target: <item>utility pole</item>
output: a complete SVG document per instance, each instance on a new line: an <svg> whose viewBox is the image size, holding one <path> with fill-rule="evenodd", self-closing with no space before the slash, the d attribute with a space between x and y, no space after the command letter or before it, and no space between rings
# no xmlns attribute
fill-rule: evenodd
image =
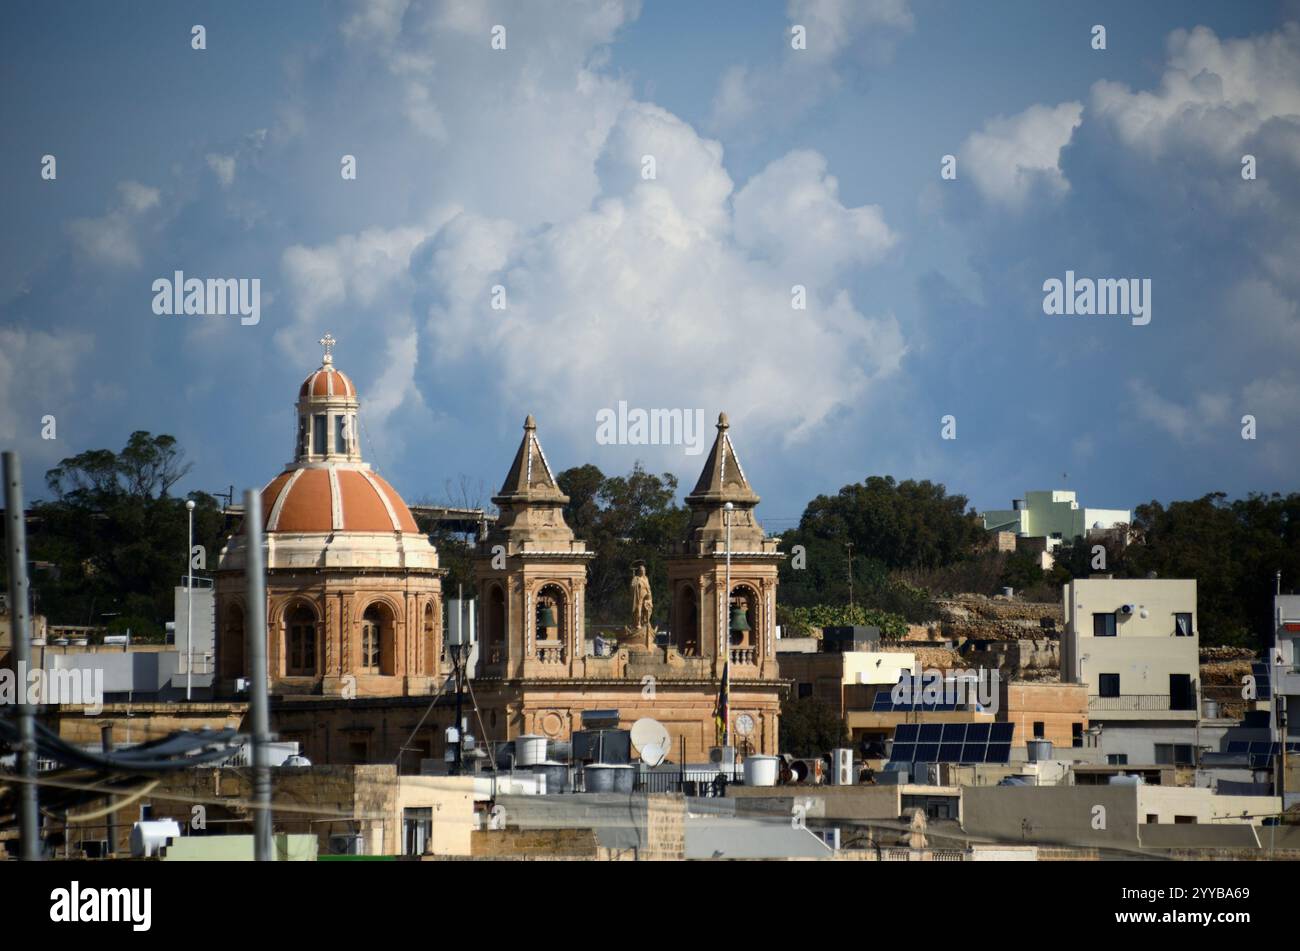
<svg viewBox="0 0 1300 951"><path fill-rule="evenodd" d="M190 701L192 697L192 628L193 618L192 605L193 583L193 515L196 503L191 499L186 502L188 522L187 569L187 590L186 665L186 700Z"/></svg>
<svg viewBox="0 0 1300 951"><path fill-rule="evenodd" d="M18 678L18 747L20 782L19 797L20 856L25 861L40 861L41 845L38 836L38 800L34 708L27 701L26 678L31 660L31 622L28 589L26 540L20 459L16 452L4 452L3 457L6 515L6 533L8 545L9 595L14 662Z"/></svg>
<svg viewBox="0 0 1300 951"><path fill-rule="evenodd" d="M255 859L259 861L272 861L271 783L267 745L270 739L267 688L267 642L265 571L264 565L261 494L257 489L245 491L246 593L248 607L247 652L250 676L249 707L252 732L254 833Z"/></svg>
<svg viewBox="0 0 1300 951"><path fill-rule="evenodd" d="M456 681L455 744L453 774L458 776L463 774L463 751L464 747L463 728L463 674L461 645L453 645L451 650Z"/></svg>

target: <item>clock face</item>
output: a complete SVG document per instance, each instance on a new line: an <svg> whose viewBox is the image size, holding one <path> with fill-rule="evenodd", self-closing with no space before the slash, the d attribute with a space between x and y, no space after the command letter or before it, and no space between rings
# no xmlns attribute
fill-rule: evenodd
<svg viewBox="0 0 1300 951"><path fill-rule="evenodd" d="M742 736L747 736L752 733L754 726L754 719L748 714L741 714L736 719L735 724L737 732Z"/></svg>

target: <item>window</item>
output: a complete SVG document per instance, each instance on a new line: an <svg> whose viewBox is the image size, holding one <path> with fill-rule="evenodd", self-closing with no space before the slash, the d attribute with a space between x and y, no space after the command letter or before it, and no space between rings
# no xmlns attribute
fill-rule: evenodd
<svg viewBox="0 0 1300 951"><path fill-rule="evenodd" d="M361 646L361 667L364 672L375 674L382 672L383 652L384 616L380 606L372 604L365 612L363 616Z"/></svg>
<svg viewBox="0 0 1300 951"><path fill-rule="evenodd" d="M1159 824L1159 818L1158 814L1146 814L1146 820L1145 820L1147 824Z"/></svg>
<svg viewBox="0 0 1300 951"><path fill-rule="evenodd" d="M1155 764L1160 765L1176 765L1189 766L1194 764L1193 749L1192 744L1155 744Z"/></svg>
<svg viewBox="0 0 1300 951"><path fill-rule="evenodd" d="M403 820L404 842L403 855L423 855L429 847L432 830L432 807L408 807L403 810Z"/></svg>
<svg viewBox="0 0 1300 951"><path fill-rule="evenodd" d="M1120 697L1120 674L1116 673L1103 673L1098 675L1099 696L1104 697Z"/></svg>
<svg viewBox="0 0 1300 951"><path fill-rule="evenodd" d="M1041 739L1045 737L1045 721L1034 721L1033 726L1033 735L1035 739Z"/></svg>
<svg viewBox="0 0 1300 951"><path fill-rule="evenodd" d="M1081 748L1083 745L1083 727L1082 723L1076 722L1072 724L1072 746L1075 748Z"/></svg>
<svg viewBox="0 0 1300 951"><path fill-rule="evenodd" d="M798 683L798 698L803 699L811 697L813 693L813 685L810 683Z"/></svg>
<svg viewBox="0 0 1300 951"><path fill-rule="evenodd" d="M1192 623L1192 614L1189 612L1180 612L1174 614L1175 622L1175 628L1174 632L1175 636L1191 637L1193 632Z"/></svg>
<svg viewBox="0 0 1300 951"><path fill-rule="evenodd" d="M349 741L349 752L351 759L354 764L365 764L368 758L368 741L364 738L354 738Z"/></svg>
<svg viewBox="0 0 1300 951"><path fill-rule="evenodd" d="M1123 766L1128 764L1128 759L1127 754L1107 754L1107 765L1114 765Z"/></svg>
<svg viewBox="0 0 1300 951"><path fill-rule="evenodd" d="M326 441L327 433L327 419L324 414L314 415L313 422L313 445L312 450L315 455L324 455L327 451Z"/></svg>
<svg viewBox="0 0 1300 951"><path fill-rule="evenodd" d="M349 452L347 434L347 416L340 414L334 416L335 423L334 442L334 451L337 453L345 453Z"/></svg>
<svg viewBox="0 0 1300 951"><path fill-rule="evenodd" d="M1114 613L1093 613L1093 635L1098 637L1105 636L1116 636L1116 618Z"/></svg>
<svg viewBox="0 0 1300 951"><path fill-rule="evenodd" d="M291 612L287 622L288 642L287 672L291 675L315 675L315 619L313 613L304 605L299 604Z"/></svg>

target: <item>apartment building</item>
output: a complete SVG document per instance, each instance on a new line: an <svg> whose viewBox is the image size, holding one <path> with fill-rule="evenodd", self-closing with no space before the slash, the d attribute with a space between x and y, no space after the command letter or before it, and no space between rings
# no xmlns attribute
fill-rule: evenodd
<svg viewBox="0 0 1300 951"><path fill-rule="evenodd" d="M1062 638L1062 682L1088 684L1088 713L1090 725L1100 728L1099 745L1110 763L1118 765L1195 765L1199 756L1199 648L1195 580L1093 578L1068 582L1063 589L1065 628Z"/></svg>

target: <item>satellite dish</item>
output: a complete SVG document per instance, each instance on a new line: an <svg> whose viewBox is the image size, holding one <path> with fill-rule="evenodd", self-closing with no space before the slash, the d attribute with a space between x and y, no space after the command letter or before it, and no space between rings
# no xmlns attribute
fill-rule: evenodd
<svg viewBox="0 0 1300 951"><path fill-rule="evenodd" d="M671 745L671 738L666 728L659 721L646 717L637 720L633 725L631 731L631 742L639 753L641 761L652 768L664 762Z"/></svg>

